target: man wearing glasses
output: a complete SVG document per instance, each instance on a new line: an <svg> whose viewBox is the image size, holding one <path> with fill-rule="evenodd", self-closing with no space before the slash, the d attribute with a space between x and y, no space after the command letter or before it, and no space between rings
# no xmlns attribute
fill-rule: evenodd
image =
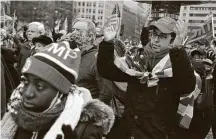
<svg viewBox="0 0 216 139"><path fill-rule="evenodd" d="M193 69L192 69L190 61L184 49L181 44L182 44L184 37L184 25L182 21L176 21L169 17L164 17L150 24L149 29L151 31L150 42L147 46L144 47L144 56L147 61L147 71L136 71L132 69L126 70L115 63L116 59L114 56L114 48L112 40L114 39L117 31L110 27L104 27L104 41L100 43L97 64L100 75L110 80L128 83L125 99L125 103L124 104L125 108L118 134L115 139L176 139L175 130L178 125L177 113L180 97L183 94L189 94L195 89L195 78Z"/></svg>

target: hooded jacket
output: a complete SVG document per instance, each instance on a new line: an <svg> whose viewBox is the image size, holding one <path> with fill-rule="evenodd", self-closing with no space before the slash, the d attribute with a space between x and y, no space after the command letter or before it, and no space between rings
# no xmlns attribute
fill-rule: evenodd
<svg viewBox="0 0 216 139"><path fill-rule="evenodd" d="M170 49L169 53L172 65L173 77L160 79L157 86L149 87L145 84L141 84L140 80L123 72L114 65L114 49L112 43L104 41L100 43L98 57L97 62L98 70L101 76L110 80L128 83L125 99L125 109L119 130L119 135L116 135L116 138L126 139L130 138L139 139L166 139L171 136L175 136L175 128L178 126L177 111L180 98L180 95L185 94L189 94L194 90L195 86L195 79L194 72L191 66L191 64L184 49ZM151 60L148 61L151 62Z"/></svg>
<svg viewBox="0 0 216 139"><path fill-rule="evenodd" d="M101 139L103 135L108 133L112 127L114 122L114 116L113 112L111 108L107 106L103 103L98 100L91 100L91 101L87 103L83 109L82 113L78 124L73 132L74 137L76 137L72 139ZM33 135L34 137L34 132L25 130L19 127L18 127L17 131L15 135L14 139L32 139ZM46 130L38 132L37 137L33 138L36 139L42 139L49 129ZM5 116L3 120L7 120L7 116L6 118Z"/></svg>

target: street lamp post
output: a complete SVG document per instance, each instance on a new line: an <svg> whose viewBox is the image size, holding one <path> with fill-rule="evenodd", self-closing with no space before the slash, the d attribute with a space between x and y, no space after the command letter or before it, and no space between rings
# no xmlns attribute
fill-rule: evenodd
<svg viewBox="0 0 216 139"><path fill-rule="evenodd" d="M34 12L34 16L33 20L35 21L36 15L36 9L38 8L35 7L33 8Z"/></svg>
<svg viewBox="0 0 216 139"><path fill-rule="evenodd" d="M56 9L54 13L54 19L53 17L54 21L53 24L53 28L55 31L55 23L57 19L58 15L58 11Z"/></svg>

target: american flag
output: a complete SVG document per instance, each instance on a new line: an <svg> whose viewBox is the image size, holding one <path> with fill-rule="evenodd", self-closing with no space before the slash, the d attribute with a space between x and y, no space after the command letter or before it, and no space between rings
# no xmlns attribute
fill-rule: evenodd
<svg viewBox="0 0 216 139"><path fill-rule="evenodd" d="M117 17L120 17L120 10L118 4L116 4L113 10L112 15L117 14Z"/></svg>
<svg viewBox="0 0 216 139"><path fill-rule="evenodd" d="M120 28L120 12L118 4L116 4L111 15L108 19L108 26L111 26L114 30L118 30L118 34L119 34Z"/></svg>

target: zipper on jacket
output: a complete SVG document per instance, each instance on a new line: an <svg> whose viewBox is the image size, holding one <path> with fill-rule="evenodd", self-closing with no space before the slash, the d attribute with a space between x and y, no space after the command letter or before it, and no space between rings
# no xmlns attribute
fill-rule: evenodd
<svg viewBox="0 0 216 139"><path fill-rule="evenodd" d="M37 139L38 135L38 131L34 132L33 133L33 134L31 138L32 139Z"/></svg>

